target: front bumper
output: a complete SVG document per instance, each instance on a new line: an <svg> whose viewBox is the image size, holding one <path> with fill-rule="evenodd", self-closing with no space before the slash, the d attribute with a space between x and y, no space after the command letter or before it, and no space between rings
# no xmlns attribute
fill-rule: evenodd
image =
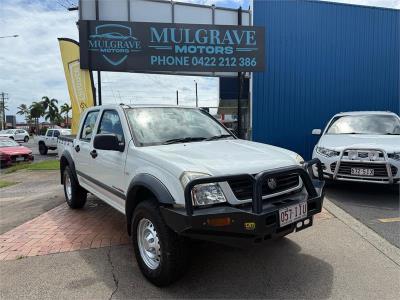
<svg viewBox="0 0 400 300"><path fill-rule="evenodd" d="M225 181L233 177L211 177L195 179L188 184L185 190L185 208L175 208L163 207L161 211L167 225L179 234L197 239L206 240L236 246L244 246L272 238L276 236L280 236L312 226L313 222L313 216L321 211L324 197L324 182L322 178L322 170L318 158L304 164L304 168L298 167L292 167L263 172L255 176L247 174L232 176L236 177L251 177L253 181L253 197L251 205L231 206L227 204L205 208L193 209L191 197L191 190L196 185L206 183ZM266 200L262 200L262 183L270 176L298 173L306 188L301 192L290 195L286 195ZM279 227L279 209L307 201L308 211L306 217L283 227ZM309 175L313 165L318 165L318 178ZM212 220L224 220L225 224L217 224Z"/></svg>
<svg viewBox="0 0 400 300"><path fill-rule="evenodd" d="M384 149L360 148L348 148L341 150L339 156L330 157L326 157L314 151L313 157L318 159L322 162L324 178L332 180L354 182L361 182L385 184L400 184L400 162L390 158ZM380 155L379 159L374 161L367 158L362 158L350 159L344 154L349 151L364 152L374 151L378 151ZM349 170L352 168L368 168L376 170L374 176L368 176L352 175Z"/></svg>

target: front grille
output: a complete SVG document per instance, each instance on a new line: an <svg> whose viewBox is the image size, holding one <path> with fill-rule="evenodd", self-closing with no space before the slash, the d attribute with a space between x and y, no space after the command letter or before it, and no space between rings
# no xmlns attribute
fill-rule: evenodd
<svg viewBox="0 0 400 300"><path fill-rule="evenodd" d="M297 187L299 184L299 177L296 173L292 175L278 176L274 177L276 181L276 188L272 189L268 186L267 179L262 186L262 195L264 196L281 192ZM247 179L237 179L233 180L229 180L228 182L236 198L239 200L251 199L253 194L253 186L251 180Z"/></svg>
<svg viewBox="0 0 400 300"><path fill-rule="evenodd" d="M374 176L364 176L367 177L388 177L387 168L386 169L386 164L377 164L358 162L341 162L340 165L339 169L338 174L345 175L351 175L351 168L363 168L374 169ZM397 169L396 167L392 165L391 167L392 175L396 175L397 173ZM330 167L332 172L334 172L336 167L336 162L335 162L330 165Z"/></svg>

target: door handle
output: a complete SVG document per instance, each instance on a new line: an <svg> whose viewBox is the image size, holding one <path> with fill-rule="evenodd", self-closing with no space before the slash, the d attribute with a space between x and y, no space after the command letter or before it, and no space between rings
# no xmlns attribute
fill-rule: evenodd
<svg viewBox="0 0 400 300"><path fill-rule="evenodd" d="M80 146L78 145L75 146L75 151L78 152L80 151Z"/></svg>
<svg viewBox="0 0 400 300"><path fill-rule="evenodd" d="M97 156L98 155L96 150L92 150L90 153L90 155L93 157L91 158L96 158Z"/></svg>

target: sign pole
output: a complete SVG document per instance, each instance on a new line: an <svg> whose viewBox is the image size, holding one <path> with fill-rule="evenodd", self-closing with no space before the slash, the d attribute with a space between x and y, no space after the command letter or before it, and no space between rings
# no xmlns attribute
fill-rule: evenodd
<svg viewBox="0 0 400 300"><path fill-rule="evenodd" d="M242 138L242 124L241 119L242 115L241 110L241 104L242 84L242 80L243 74L242 72L238 72L238 95L237 114L237 134L239 138ZM243 8L239 7L238 12L238 25L241 26L242 24L242 9Z"/></svg>
<svg viewBox="0 0 400 300"><path fill-rule="evenodd" d="M101 88L101 72L99 71L97 71L98 91L98 105L102 105L102 101Z"/></svg>

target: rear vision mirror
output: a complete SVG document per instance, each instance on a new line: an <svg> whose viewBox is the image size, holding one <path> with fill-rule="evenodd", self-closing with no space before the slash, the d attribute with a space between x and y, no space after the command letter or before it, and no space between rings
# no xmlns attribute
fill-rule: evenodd
<svg viewBox="0 0 400 300"><path fill-rule="evenodd" d="M322 132L321 129L313 129L312 131L312 135L321 135Z"/></svg>
<svg viewBox="0 0 400 300"><path fill-rule="evenodd" d="M93 144L95 149L104 150L121 151L121 153L124 149L124 145L125 146L123 142L119 142L117 135L113 134L97 134L94 139L94 140Z"/></svg>

